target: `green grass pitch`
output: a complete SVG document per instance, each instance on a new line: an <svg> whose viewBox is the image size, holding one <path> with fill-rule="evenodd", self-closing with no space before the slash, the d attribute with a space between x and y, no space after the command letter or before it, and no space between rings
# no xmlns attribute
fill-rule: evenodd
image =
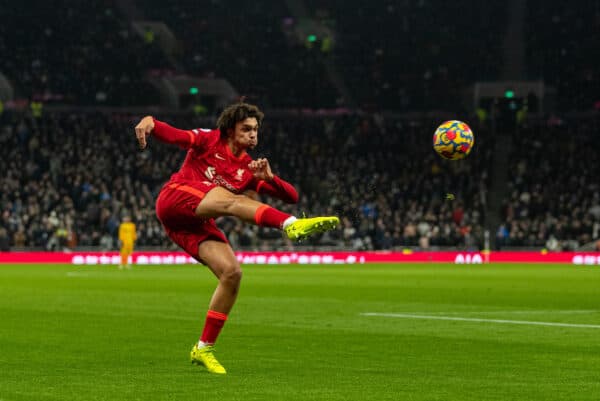
<svg viewBox="0 0 600 401"><path fill-rule="evenodd" d="M145 266L122 272L113 267L80 267L61 265L0 265L0 401L61 400L247 400L478 400L600 400L600 267L523 265L460 266L416 265L309 266L245 266L240 297L218 341L216 356L228 370L227 376L213 376L189 362L189 350L201 331L208 302L217 280L202 266Z"/></svg>

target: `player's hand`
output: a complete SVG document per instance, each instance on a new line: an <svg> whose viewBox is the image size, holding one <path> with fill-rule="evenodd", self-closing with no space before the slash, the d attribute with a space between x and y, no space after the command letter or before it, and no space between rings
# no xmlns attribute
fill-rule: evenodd
<svg viewBox="0 0 600 401"><path fill-rule="evenodd" d="M141 149L145 149L147 145L146 137L151 133L154 128L154 121L152 116L146 116L136 125L135 130L137 140L139 145Z"/></svg>
<svg viewBox="0 0 600 401"><path fill-rule="evenodd" d="M260 180L268 181L272 180L274 175L271 170L269 162L266 158L259 158L259 159L251 161L248 166L253 173L254 177Z"/></svg>

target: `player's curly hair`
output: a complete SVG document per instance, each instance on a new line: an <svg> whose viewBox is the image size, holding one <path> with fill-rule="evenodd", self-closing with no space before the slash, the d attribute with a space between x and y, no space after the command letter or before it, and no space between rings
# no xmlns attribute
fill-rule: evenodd
<svg viewBox="0 0 600 401"><path fill-rule="evenodd" d="M256 106L251 104L241 102L229 106L223 110L217 121L217 127L220 131L221 138L226 138L228 129L235 129L236 123L252 117L256 118L256 119L260 128L265 114Z"/></svg>

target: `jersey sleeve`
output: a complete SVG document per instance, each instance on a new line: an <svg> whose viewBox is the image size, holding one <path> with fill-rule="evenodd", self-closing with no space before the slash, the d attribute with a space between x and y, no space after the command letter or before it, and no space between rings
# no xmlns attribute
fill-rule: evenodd
<svg viewBox="0 0 600 401"><path fill-rule="evenodd" d="M296 190L293 185L275 175L274 175L273 179L269 182L262 180L257 180L255 189L257 193L262 194L267 194L274 197L278 198L288 203L297 203L299 198Z"/></svg>
<svg viewBox="0 0 600 401"><path fill-rule="evenodd" d="M197 148L201 148L205 146L208 141L210 136L213 132L213 130L200 128L188 130L184 130L176 128L164 122L154 119L154 128L152 132L153 136L160 140L162 142L176 145L184 149Z"/></svg>

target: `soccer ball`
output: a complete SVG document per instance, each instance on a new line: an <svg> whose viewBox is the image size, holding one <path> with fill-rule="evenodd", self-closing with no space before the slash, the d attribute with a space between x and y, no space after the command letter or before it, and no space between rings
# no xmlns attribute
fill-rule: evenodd
<svg viewBox="0 0 600 401"><path fill-rule="evenodd" d="M452 120L442 123L436 130L433 137L433 148L443 158L451 160L457 160L465 158L472 150L474 143L474 136L469 126L463 122L456 120Z"/></svg>

